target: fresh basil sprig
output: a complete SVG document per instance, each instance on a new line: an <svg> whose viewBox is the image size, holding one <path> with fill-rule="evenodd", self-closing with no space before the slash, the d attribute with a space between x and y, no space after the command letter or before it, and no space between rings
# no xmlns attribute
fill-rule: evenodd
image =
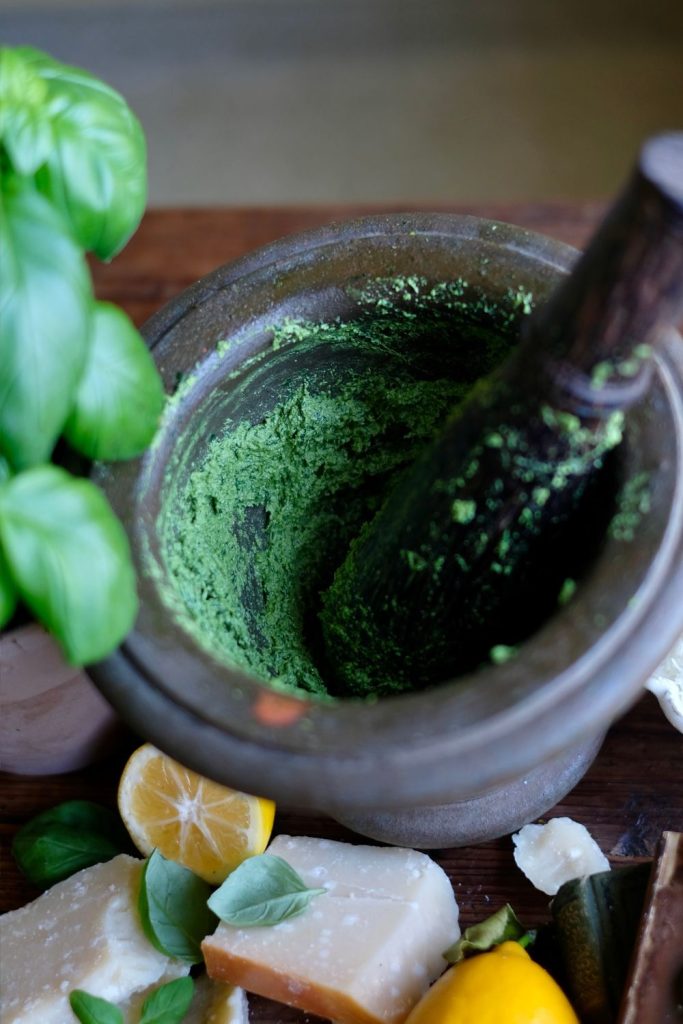
<svg viewBox="0 0 683 1024"><path fill-rule="evenodd" d="M20 473L0 487L0 543L14 584L28 606L45 625L60 638L67 657L74 663L92 662L104 657L114 645L121 641L133 623L137 607L136 586L125 533L100 491L89 480L73 478L62 468L46 465Z"/></svg>
<svg viewBox="0 0 683 1024"><path fill-rule="evenodd" d="M149 995L142 1006L139 1024L181 1024L186 1015L193 997L194 984L191 978L183 977L160 986ZM82 990L73 990L69 997L71 1008L81 1024L123 1024L123 1014L117 1006L106 1000L92 995Z"/></svg>
<svg viewBox="0 0 683 1024"><path fill-rule="evenodd" d="M72 663L83 664L109 654L131 627L137 606L129 547L112 511L102 497L67 477L30 476L50 459L60 435L88 458L115 459L139 456L152 440L164 402L160 377L140 335L125 315L110 304L94 302L85 251L108 260L122 248L140 221L146 198L146 148L141 126L119 93L86 72L63 64L36 49L23 47L0 49L0 443L0 629L9 621L21 599L58 639ZM69 503L77 512L73 530L63 518L50 529L52 491L57 502L57 519ZM74 539L78 529L88 540L79 560ZM47 502L41 509L27 507L31 495Z"/></svg>
<svg viewBox="0 0 683 1024"><path fill-rule="evenodd" d="M262 854L248 859L233 871L208 901L209 907L223 922L240 927L273 925L302 913L313 898L326 893L325 889L311 889L291 866L281 858L270 854Z"/></svg>
<svg viewBox="0 0 683 1024"><path fill-rule="evenodd" d="M80 245L103 259L109 259L124 245L139 223L146 201L146 146L141 126L121 96L114 90L84 70L68 66L33 48L21 47L13 51L15 76L19 64L24 79L30 81L37 96L41 83L45 89L37 104L34 99L29 105L34 123L42 136L37 146L34 132L27 141L26 133L12 132L12 156L36 173L39 187L66 216ZM21 117L26 107L15 94L14 105Z"/></svg>
<svg viewBox="0 0 683 1024"><path fill-rule="evenodd" d="M154 433L164 405L164 392L152 358L132 323L122 310L109 303L94 303L93 329L86 365L77 388L72 412L65 425L64 433L71 444L92 459L128 459L140 453Z"/></svg>
<svg viewBox="0 0 683 1024"><path fill-rule="evenodd" d="M152 944L162 953L194 964L202 961L201 942L206 936L215 930L216 918L207 905L211 887L187 869L176 863L164 858L156 849L147 861L143 870L138 900L138 908L144 932Z"/></svg>
<svg viewBox="0 0 683 1024"><path fill-rule="evenodd" d="M130 848L130 841L118 815L104 806L86 800L76 800L63 803L36 816L17 832L12 843L12 853L20 869L31 883L41 888L46 888L84 868L106 861Z"/></svg>
<svg viewBox="0 0 683 1024"><path fill-rule="evenodd" d="M77 246L63 217L29 180L3 174L0 180L0 310L0 441L2 449L17 470L48 460L72 406L75 392L86 363L92 314L90 278L82 250Z"/></svg>

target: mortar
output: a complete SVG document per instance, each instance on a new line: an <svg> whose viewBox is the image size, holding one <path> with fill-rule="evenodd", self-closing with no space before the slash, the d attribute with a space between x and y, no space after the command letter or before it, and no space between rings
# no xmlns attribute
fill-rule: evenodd
<svg viewBox="0 0 683 1024"><path fill-rule="evenodd" d="M430 847L476 842L506 833L546 811L577 782L594 757L608 724L630 705L683 626L683 341L670 331L647 401L631 411L624 441L609 460L568 550L556 555L536 599L504 635L492 638L493 660L420 692L360 702L292 690L296 679L315 690L327 678L316 637L315 599L362 519L375 507L395 472L417 450L464 389L502 357L522 317L547 295L576 257L576 250L513 226L466 217L408 215L364 219L286 239L211 274L165 307L144 330L169 392L174 393L155 444L141 461L97 468L96 475L129 533L139 576L141 608L136 627L116 654L90 671L105 695L138 732L187 765L228 785L334 816L362 833L385 841ZM268 487L237 463L257 456L267 463ZM288 401L279 430L262 426ZM282 508L291 518L275 543ZM577 585L569 601L563 584L570 575ZM208 485L223 478L220 495ZM327 443L312 444L322 429Z"/></svg>

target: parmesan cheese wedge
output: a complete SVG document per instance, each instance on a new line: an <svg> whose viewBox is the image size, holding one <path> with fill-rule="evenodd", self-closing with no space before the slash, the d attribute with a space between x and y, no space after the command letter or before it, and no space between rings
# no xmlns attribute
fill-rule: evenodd
<svg viewBox="0 0 683 1024"><path fill-rule="evenodd" d="M137 897L143 861L121 854L108 862L85 869L53 887L27 906L0 916L0 988L2 992L0 1024L63 1024L76 1020L69 1004L69 993L77 987L122 1007L137 1004L136 995L145 996L151 988L189 973L189 965L158 952L144 935L137 912Z"/></svg>
<svg viewBox="0 0 683 1024"><path fill-rule="evenodd" d="M459 937L458 910L451 884L442 869L425 854L406 849L359 846L319 839L278 836L267 850L290 864L310 888L324 888L326 893L315 898L301 915L272 926L239 928L222 923L202 945L209 976L343 1024L399 1024L447 965L442 953Z"/></svg>

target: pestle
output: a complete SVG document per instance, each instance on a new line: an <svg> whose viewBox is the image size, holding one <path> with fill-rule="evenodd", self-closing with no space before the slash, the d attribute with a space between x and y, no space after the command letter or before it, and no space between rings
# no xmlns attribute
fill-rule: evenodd
<svg viewBox="0 0 683 1024"><path fill-rule="evenodd" d="M683 315L683 133L669 133L646 141L629 182L570 274L540 309L524 321L514 353L452 412L438 438L407 469L373 520L364 526L322 598L321 619L325 660L338 692L358 696L383 695L423 688L513 653L507 625L523 620L524 602L531 602L551 563L566 550L612 452L622 438L625 411L645 396L652 373L651 356L663 329L676 324Z"/></svg>

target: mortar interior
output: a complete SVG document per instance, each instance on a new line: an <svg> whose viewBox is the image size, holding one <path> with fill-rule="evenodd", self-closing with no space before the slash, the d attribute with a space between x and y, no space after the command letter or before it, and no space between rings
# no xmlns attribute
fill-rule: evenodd
<svg viewBox="0 0 683 1024"><path fill-rule="evenodd" d="M531 310L531 296L517 291L494 303L458 282L425 288L404 277L365 297L360 316L322 322L291 320L273 327L271 346L221 379L180 440L166 473L158 525L164 574L162 597L176 619L200 646L226 665L243 669L273 686L330 701L335 695L321 649L318 620L319 598L363 523L374 513L401 470L431 438L453 406L507 354L516 336L520 319ZM569 575L575 579L597 550L613 508L614 470L609 467L599 485L588 497L571 543L545 569L521 603L518 617L492 627L491 648L512 647L534 631L556 609L558 594ZM455 675L477 667L466 659L452 668ZM230 338L218 344L229 352Z"/></svg>

